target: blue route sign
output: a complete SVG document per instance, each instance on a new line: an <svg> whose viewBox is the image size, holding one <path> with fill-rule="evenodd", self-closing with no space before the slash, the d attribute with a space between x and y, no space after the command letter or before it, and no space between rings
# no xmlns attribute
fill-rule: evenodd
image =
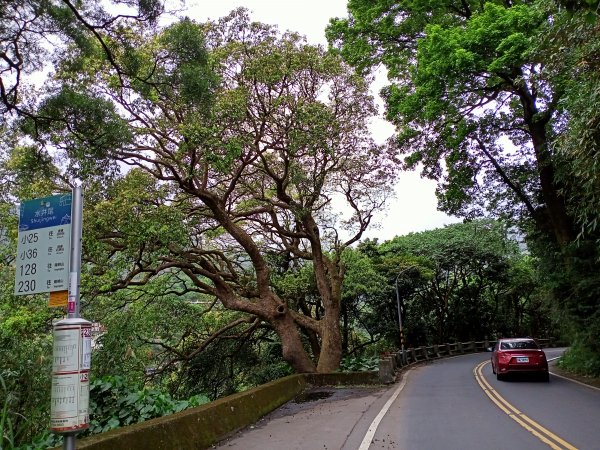
<svg viewBox="0 0 600 450"><path fill-rule="evenodd" d="M70 252L71 248L71 213L72 193L25 201L20 204L16 275L15 286L15 295L26 295L47 292L68 290Z"/></svg>
<svg viewBox="0 0 600 450"><path fill-rule="evenodd" d="M71 225L71 215L72 193L67 194L54 196L25 201L21 203L19 218L19 232L63 225Z"/></svg>

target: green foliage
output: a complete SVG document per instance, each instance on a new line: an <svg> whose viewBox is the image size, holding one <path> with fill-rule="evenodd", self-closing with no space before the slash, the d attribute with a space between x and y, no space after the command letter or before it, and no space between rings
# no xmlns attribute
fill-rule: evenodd
<svg viewBox="0 0 600 450"><path fill-rule="evenodd" d="M535 268L535 260L521 255L516 243L508 237L506 228L498 222L486 220L452 225L440 229L398 237L381 245L379 250L382 260L401 262L405 276L399 277L399 293L406 311L405 330L407 341L412 345L430 344L448 341L465 341L512 334L546 335L552 326L548 323L548 309L540 306L541 291ZM413 262L407 266L410 255Z"/></svg>
<svg viewBox="0 0 600 450"><path fill-rule="evenodd" d="M597 21L598 0L581 1L541 0L530 2L409 2L350 0L348 18L332 20L326 34L332 47L361 72L385 64L391 85L383 90L388 117L398 127L395 144L407 168L422 168L422 175L438 181L437 194L441 210L470 219L487 214L510 221L526 236L534 258L504 271L497 270L512 281L508 292L498 289L496 306L483 317L511 317L497 325L497 331L545 329L542 318L552 312L571 328L570 334L591 349L597 348L598 294L598 165L594 163L598 152L599 45ZM460 289L467 299L472 297L476 284L466 283ZM460 252L447 254L460 262ZM450 249L441 242L442 254ZM537 309L542 315L530 314Z"/></svg>
<svg viewBox="0 0 600 450"><path fill-rule="evenodd" d="M14 450L45 450L49 448L60 447L63 443L63 436L58 434L52 433L48 430L44 430L41 434L35 436L32 441L26 443L14 448Z"/></svg>
<svg viewBox="0 0 600 450"><path fill-rule="evenodd" d="M34 146L24 146L16 145L10 149L10 153L7 157L3 164L6 173L10 173L13 179L15 184L12 188L10 194L19 199L24 200L48 195L52 193L56 186L56 178L58 174L58 170L54 166L50 157L42 153Z"/></svg>
<svg viewBox="0 0 600 450"><path fill-rule="evenodd" d="M344 342L344 350L347 355L372 351L372 347L379 342L385 347L393 346L397 339L398 333L396 327L390 325L397 322L395 302L389 301L393 298L389 274L385 262L364 254L359 246L358 251L348 250L343 254L343 260L345 267L345 275L342 294L342 299ZM393 270L398 267L394 266Z"/></svg>
<svg viewBox="0 0 600 450"><path fill-rule="evenodd" d="M565 118L559 129L553 146L562 161L557 177L566 186L571 212L580 229L580 238L595 239L600 229L597 217L598 191L600 176L597 164L589 164L595 160L600 149L600 82L598 58L600 51L597 24L586 21L586 8L581 5L575 8L576 2L569 2L575 9L563 10L555 16L555 22L547 29L543 39L537 45L536 51L545 64L553 82L564 93L558 105Z"/></svg>
<svg viewBox="0 0 600 450"><path fill-rule="evenodd" d="M184 400L176 400L167 394L155 389L140 389L129 383L123 378L119 376L108 376L93 379L90 384L90 411L92 411L89 428L85 434L92 434L104 432L113 429L154 418L176 413L188 408L198 406L209 401L205 396L197 395Z"/></svg>
<svg viewBox="0 0 600 450"><path fill-rule="evenodd" d="M380 357L379 355L375 356L359 356L345 357L342 361L340 368L340 372L352 372L373 371L378 370Z"/></svg>
<svg viewBox="0 0 600 450"><path fill-rule="evenodd" d="M343 287L343 298L346 299L356 298L362 296L376 296L381 293L382 285L386 283L386 277L373 263L366 255L359 251L355 251L348 249L343 256L343 261L346 266L345 277Z"/></svg>
<svg viewBox="0 0 600 450"><path fill-rule="evenodd" d="M355 211L344 224L359 238L374 210L380 207L395 169L387 153L367 133L367 121L376 110L366 82L336 56L309 44L296 33L281 34L273 27L252 22L246 10L238 9L222 20L198 24L186 18L165 27L147 28L151 15L138 22L124 15L99 25L92 39L57 51L55 71L34 103L37 110L22 121L16 141L30 147L20 166L30 179L41 172L58 186L77 177L86 181L83 295L85 309L92 298L112 308L108 294L127 289L113 300L127 304L137 294L149 301L153 278L162 278L173 297L195 292L206 302L218 297L226 306L266 321L273 320L268 269L263 254L272 248L306 260L322 258L322 247L338 248L332 232L318 233L307 249L304 237L323 226L328 230L341 225L326 199L339 193ZM211 334L180 329L160 343L172 354L198 348ZM338 302L340 277L333 261L318 288L334 294L331 302L321 304L321 309ZM304 353L298 358L285 356L303 370L312 370L313 362ZM281 338L294 336L297 352L303 348L299 335L286 333L276 326ZM336 317L321 312L311 322L331 318L328 326L336 328ZM143 2L138 5L146 15L157 2ZM102 7L81 3L83 11L89 7L103 17ZM67 14L56 11L62 25L68 22ZM139 374L140 361L126 369ZM34 164L36 151L44 171ZM323 260L313 268L325 272ZM315 322L311 329L318 335L321 327ZM105 336L104 341L117 345L113 337ZM334 367L339 359L337 355L329 360Z"/></svg>
<svg viewBox="0 0 600 450"><path fill-rule="evenodd" d="M102 292L107 290L128 271L141 254L148 263L154 263L169 252L168 245L184 245L188 237L182 211L171 203L172 193L166 186L157 186L154 180L146 173L138 169L129 171L125 176L110 184L107 190L104 186L94 186L85 193L89 198L84 211L84 233L87 239L84 243L84 250L93 263L94 287L91 292ZM111 239L103 239L102 236L111 236ZM122 250L114 253L115 249Z"/></svg>
<svg viewBox="0 0 600 450"><path fill-rule="evenodd" d="M532 243L532 248L540 257L543 287L549 292L549 296L556 315L563 325L563 336L569 341L600 355L600 271L598 267L598 254L597 243L589 240L582 240L573 244L565 249L559 249L539 239Z"/></svg>
<svg viewBox="0 0 600 450"><path fill-rule="evenodd" d="M450 213L469 217L482 214L482 204L499 217L503 212L499 207L515 210L522 199L513 199L515 193L505 183L507 179L514 181L520 169L534 163L532 152L520 144L525 137L518 128L511 128L510 123L518 120L523 114L522 102L513 97L513 83L527 86L528 80L524 74L530 70L528 58L532 37L544 20L536 9L523 5L507 8L487 2L482 11L474 9L466 22L457 22L454 27L445 22L427 26L414 54L419 63L408 79L401 80L387 90L388 117L398 125L398 150L406 155L406 166L414 168L419 163L423 164L423 174L440 181L437 192L441 207ZM529 181L519 183L520 189L532 198L536 173L528 171ZM495 143L502 137L520 146L517 157L510 156L509 148ZM496 113L495 99L509 106L500 114ZM424 127L428 133L419 133ZM519 217L513 212L511 217Z"/></svg>
<svg viewBox="0 0 600 450"><path fill-rule="evenodd" d="M160 0L137 0L136 3L139 10L141 16L146 19L152 23L155 23L156 21L164 11L164 2Z"/></svg>
<svg viewBox="0 0 600 450"><path fill-rule="evenodd" d="M293 373L292 367L282 359L281 343L277 341L273 331L264 330L255 335L235 341L228 339L217 340L203 351L194 356L185 366L180 378L181 388L188 392L203 392L212 400L257 386Z"/></svg>
<svg viewBox="0 0 600 450"><path fill-rule="evenodd" d="M281 360L281 355L280 344L274 345L278 351L276 353L266 352L262 349L262 354L258 353L255 358L256 362L255 365L250 366L246 361L244 365L247 367L241 367L242 373L238 376L239 384L237 389L241 391L246 389L264 384L293 374L294 372L291 366L286 362ZM267 343L267 351L269 346Z"/></svg>
<svg viewBox="0 0 600 450"><path fill-rule="evenodd" d="M173 64L164 66L164 80L157 76L157 84L167 84L174 87L183 100L189 103L198 106L203 110L208 110L217 81L215 74L211 69L208 63L208 55L205 42L204 35L199 25L195 24L188 19L184 19L164 30L161 36L160 41ZM169 98L174 99L174 93L169 95Z"/></svg>
<svg viewBox="0 0 600 450"><path fill-rule="evenodd" d="M349 19L332 21L328 30L330 44L361 71L381 63L387 67L391 84L383 90L388 117L397 127L396 146L407 168L422 167L422 175L438 181L437 193L440 208L452 214L472 218L488 213L523 226L534 219L542 232L555 232L561 239L572 230L566 224L562 230L552 229L555 223L569 223L559 203L563 201L549 176L559 162L548 149L554 134L552 128L562 121L552 119L563 90L551 80L543 58L537 52L536 47L551 27L547 18L556 12L543 9L538 2L509 3L464 1L457 5L442 1L425 2L373 2L358 0L349 3ZM536 213L536 208L545 209L545 202L550 203L544 214ZM539 169L548 166L547 173Z"/></svg>
<svg viewBox="0 0 600 450"><path fill-rule="evenodd" d="M51 358L52 350L51 323L54 313L46 307L47 299L32 297L12 297L13 278L1 284L6 288L0 294L0 377L4 386L0 393L0 404L3 408L4 434L9 437L15 447L30 441L47 427L49 420Z"/></svg>
<svg viewBox="0 0 600 450"><path fill-rule="evenodd" d="M578 374L586 376L596 377L600 377L600 359L597 352L591 350L587 344L584 345L580 342L575 342L563 355L559 361L559 366Z"/></svg>
<svg viewBox="0 0 600 450"><path fill-rule="evenodd" d="M23 130L34 138L51 145L53 150L57 148L63 151L62 160L68 162L67 172L68 176L82 179L109 175L117 170L115 163L111 156L117 149L126 147L131 140L132 134L125 121L118 115L112 103L96 95L77 92L68 87L64 87L56 93L43 101L37 113L43 118L29 119L23 123ZM49 156L42 154L42 158L50 159Z"/></svg>
<svg viewBox="0 0 600 450"><path fill-rule="evenodd" d="M77 67L83 71L93 72L98 68L98 64L89 64L100 56L104 57L108 65L121 72L125 72L124 67L119 66L116 55L119 51L118 44L124 44L123 35L135 30L133 34L144 35L148 29L156 26L158 18L164 12L164 2L160 0L109 0L103 3L85 0L67 3L44 0L12 0L3 2L0 8L0 40L3 49L3 57L0 62L0 73L4 74L11 73L9 77L3 77L3 82L0 113L15 112L20 116L32 118L38 92L30 86L23 87L27 75L44 70L52 63L59 64L62 58L77 55L81 63ZM116 10L120 11L118 15L109 13Z"/></svg>
<svg viewBox="0 0 600 450"><path fill-rule="evenodd" d="M398 313L398 296L402 307L406 345L420 345L459 340L463 341L513 334L549 335L553 329L548 319L550 309L541 305L543 295L536 267L536 260L521 254L516 243L508 237L506 228L498 222L487 220L453 225L440 229L403 236L381 244L371 241L362 242L355 253L347 253L345 260L347 275L345 285L343 306L348 314L342 316L350 325L348 352L356 355L376 353L399 346Z"/></svg>
<svg viewBox="0 0 600 450"><path fill-rule="evenodd" d="M98 339L98 347L94 353L94 373L100 377L119 374L131 382L159 387L177 396L187 393L178 391L180 384L181 370L177 359L182 352L190 352L206 338L230 320L232 315L222 311L207 311L207 305L211 302L205 297L190 293L179 296L167 292L182 288L185 281L175 276L164 275L147 284L143 291L137 289L123 290L107 296L98 296L86 309L86 317L98 322L107 329ZM151 370L155 375L149 377L146 370Z"/></svg>
<svg viewBox="0 0 600 450"><path fill-rule="evenodd" d="M6 446L10 448L14 447L14 433L11 414L11 405L14 401L13 394L9 392L2 376L0 374L0 397L3 401L1 405L0 416L0 448L4 448Z"/></svg>
<svg viewBox="0 0 600 450"><path fill-rule="evenodd" d="M94 352L94 374L101 377L118 374L129 382L157 388L177 397L193 394L202 394L214 399L291 374L291 369L288 364L281 361L281 345L272 343L272 332L263 332L243 339L245 322L230 330L222 339L214 334L241 316L237 313L228 311L218 306L211 306L213 299L192 292L184 293L186 277L166 274L146 284L143 289L122 290L107 296L99 296L85 308L86 317L98 321L107 329L97 340L98 346ZM183 292L179 295L173 294L178 289ZM182 355L192 355L189 359Z"/></svg>
<svg viewBox="0 0 600 450"><path fill-rule="evenodd" d="M195 395L183 400L176 400L169 395L157 389L142 388L120 376L106 376L104 377L94 377L90 383L90 427L79 436L86 436L104 432L124 426L142 422L149 419L168 415L207 403L209 399L202 395ZM17 450L37 450L59 445L62 440L60 436L44 431L36 436L28 443L19 446Z"/></svg>
<svg viewBox="0 0 600 450"><path fill-rule="evenodd" d="M457 93L452 90L468 83L471 90L478 85L492 87L500 79L477 77L486 74L495 74L499 78L504 73L524 64L529 45L528 35L542 23L542 18L537 10L524 5L520 5L509 8L487 2L482 11L472 16L465 26L450 27L441 25L433 25L425 28L425 35L418 43L417 59L424 65L419 67L415 75L415 83L426 88L438 78L438 86L444 86L444 92L435 93L435 98ZM454 98L456 103L461 100ZM429 93L428 97L434 97Z"/></svg>

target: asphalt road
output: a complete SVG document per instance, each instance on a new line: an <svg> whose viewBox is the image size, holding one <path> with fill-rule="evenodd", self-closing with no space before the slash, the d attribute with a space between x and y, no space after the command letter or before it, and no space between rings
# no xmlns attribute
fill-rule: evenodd
<svg viewBox="0 0 600 450"><path fill-rule="evenodd" d="M415 367L404 373L400 381L387 388L334 389L322 388L312 392L314 396L290 402L264 418L260 422L222 442L218 448L276 450L299 449L303 450L338 449L466 450L473 449L495 450L580 449L600 450L600 391L552 375L549 383L526 377L515 378L508 381L497 381L491 371L488 352L439 360ZM562 349L547 349L548 358L559 355Z"/></svg>

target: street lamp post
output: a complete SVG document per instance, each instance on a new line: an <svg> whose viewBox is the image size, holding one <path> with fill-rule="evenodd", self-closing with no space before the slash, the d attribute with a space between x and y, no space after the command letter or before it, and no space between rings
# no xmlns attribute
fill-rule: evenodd
<svg viewBox="0 0 600 450"><path fill-rule="evenodd" d="M406 362L406 358L404 344L404 338L402 316L402 311L400 301L398 282L399 279L402 274L410 269L411 269L417 266L413 265L404 269L399 272L395 279L395 285L397 305L400 340L400 347L402 358L404 365Z"/></svg>

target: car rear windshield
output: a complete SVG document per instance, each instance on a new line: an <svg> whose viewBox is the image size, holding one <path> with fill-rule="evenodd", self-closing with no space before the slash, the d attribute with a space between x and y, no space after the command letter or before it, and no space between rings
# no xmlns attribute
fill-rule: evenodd
<svg viewBox="0 0 600 450"><path fill-rule="evenodd" d="M501 343L501 350L524 349L537 349L539 348L535 341L529 340L527 341L510 341Z"/></svg>

